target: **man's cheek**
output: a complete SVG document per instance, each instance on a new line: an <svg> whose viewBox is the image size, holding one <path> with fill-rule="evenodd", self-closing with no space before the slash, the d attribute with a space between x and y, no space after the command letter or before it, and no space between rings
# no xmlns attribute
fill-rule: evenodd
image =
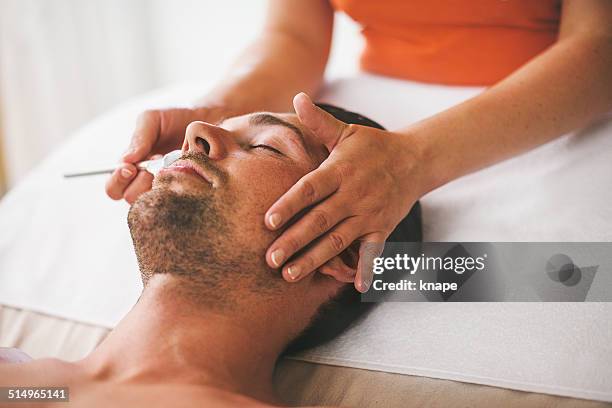
<svg viewBox="0 0 612 408"><path fill-rule="evenodd" d="M269 162L262 160L243 166L240 170L238 178L241 190L250 190L259 203L264 203L269 207L300 179L303 174L293 167L283 163Z"/></svg>

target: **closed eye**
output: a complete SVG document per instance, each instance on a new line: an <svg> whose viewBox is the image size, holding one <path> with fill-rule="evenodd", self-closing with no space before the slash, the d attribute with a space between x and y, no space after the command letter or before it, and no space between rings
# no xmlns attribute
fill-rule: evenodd
<svg viewBox="0 0 612 408"><path fill-rule="evenodd" d="M261 148L269 150L276 153L276 154L283 155L284 155L282 152L270 146L263 144L259 144L257 145L252 145L249 147L254 148Z"/></svg>

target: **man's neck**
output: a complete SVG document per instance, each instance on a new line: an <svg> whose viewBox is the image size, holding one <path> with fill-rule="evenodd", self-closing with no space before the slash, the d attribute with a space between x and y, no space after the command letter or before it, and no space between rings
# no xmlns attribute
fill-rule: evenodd
<svg viewBox="0 0 612 408"><path fill-rule="evenodd" d="M137 304L100 345L86 358L79 363L91 376L101 380L201 384L249 396L265 402L275 402L272 384L272 376L275 362L283 347L288 334L286 324L270 316L278 315L274 311L254 306L248 310L232 310L225 312L206 310L190 301L177 296L177 281L169 275L160 275L151 279Z"/></svg>

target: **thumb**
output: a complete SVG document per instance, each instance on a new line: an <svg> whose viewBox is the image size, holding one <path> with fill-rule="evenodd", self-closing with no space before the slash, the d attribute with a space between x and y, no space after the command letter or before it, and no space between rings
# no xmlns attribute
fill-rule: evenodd
<svg viewBox="0 0 612 408"><path fill-rule="evenodd" d="M345 128L346 124L336 119L332 115L315 105L307 94L301 92L296 95L293 100L294 109L301 123L313 132L316 137L331 151L338 142Z"/></svg>
<svg viewBox="0 0 612 408"><path fill-rule="evenodd" d="M158 141L161 124L161 118L158 111L151 110L144 112L138 117L135 130L127 150L123 155L122 159L126 162L133 163L146 159L150 154L154 146Z"/></svg>

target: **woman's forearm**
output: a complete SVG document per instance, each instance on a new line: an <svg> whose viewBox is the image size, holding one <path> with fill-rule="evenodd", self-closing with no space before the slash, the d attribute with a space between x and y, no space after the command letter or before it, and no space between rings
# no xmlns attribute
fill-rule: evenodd
<svg viewBox="0 0 612 408"><path fill-rule="evenodd" d="M421 147L422 164L427 167L422 193L426 193L452 180L541 145L567 132L585 125L602 114L612 109L612 37L604 35L578 35L562 40L504 80L477 96L461 104L420 122L402 131L408 139Z"/></svg>
<svg viewBox="0 0 612 408"><path fill-rule="evenodd" d="M314 94L322 82L331 44L333 24L333 10L327 0L271 0L269 4L268 16L262 33L241 55L220 83L202 99L202 103L229 107L236 113L245 113L260 110L283 112L291 110L293 96L302 91Z"/></svg>
<svg viewBox="0 0 612 408"><path fill-rule="evenodd" d="M301 91L312 93L316 92L322 80L325 67L326 57L314 53L294 39L281 33L276 33L263 36L253 44L244 52L221 82L202 100L217 105L229 106L247 112L258 110L279 111L287 111L291 109L291 103L293 96Z"/></svg>

